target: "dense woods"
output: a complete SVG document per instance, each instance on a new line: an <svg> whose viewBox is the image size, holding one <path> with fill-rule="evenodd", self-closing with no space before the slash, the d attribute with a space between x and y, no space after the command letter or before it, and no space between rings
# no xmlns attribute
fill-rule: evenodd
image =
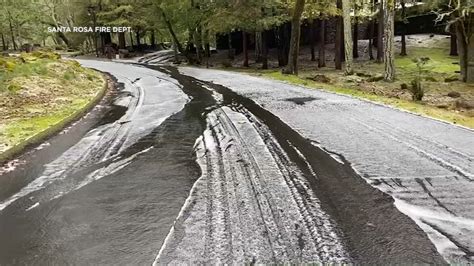
<svg viewBox="0 0 474 266"><path fill-rule="evenodd" d="M369 25L365 38L370 39L369 51L370 57L385 65L385 81L393 81L396 77L394 58L396 53L406 56L405 33L408 26L406 17L430 13L437 14L433 24L445 28L446 33L452 36L452 54L459 53L462 80L474 82L474 71L468 61L473 58L472 29L472 17L473 4L467 0L427 0L423 1L405 0L218 0L39 0L2 0L2 9L0 16L0 34L3 50L18 50L33 45L50 46L104 54L108 45L113 45L117 49L139 50L146 47L159 48L164 45L172 48L187 58L189 63L198 64L211 55L211 50L223 36L227 39L228 59L233 59L236 53L242 51L245 55L244 66L248 66L249 49L255 50L256 59L264 69L268 67L268 48L271 42L276 42L279 64L287 74L298 74L298 53L301 40L301 24L306 22L311 24L310 41L312 60L319 60L319 67L325 67L325 48L328 20L336 21L335 38L335 67L340 70L345 60L345 74L353 73L351 65L352 59L358 57L359 24ZM86 27L107 26L130 26L133 32L103 33L48 32L48 27L72 27L77 26ZM402 23L402 51L394 51L395 22ZM238 32L240 38L239 49L235 49L232 37ZM318 45L318 59L315 53L316 41ZM317 27L320 36L313 36ZM375 47L377 56L372 55Z"/></svg>

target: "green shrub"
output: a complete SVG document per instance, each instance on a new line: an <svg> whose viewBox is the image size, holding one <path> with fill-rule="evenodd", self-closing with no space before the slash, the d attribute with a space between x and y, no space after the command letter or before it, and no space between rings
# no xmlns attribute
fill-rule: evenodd
<svg viewBox="0 0 474 266"><path fill-rule="evenodd" d="M372 77L370 77L366 80L369 82L375 82L380 81L384 79L384 76L379 74L380 75L376 75Z"/></svg>
<svg viewBox="0 0 474 266"><path fill-rule="evenodd" d="M87 75L87 79L91 81L92 81L97 77L89 73Z"/></svg>
<svg viewBox="0 0 474 266"><path fill-rule="evenodd" d="M450 82L459 81L459 75L452 75L450 76L445 78L444 82Z"/></svg>
<svg viewBox="0 0 474 266"><path fill-rule="evenodd" d="M0 71L5 70L10 72L14 70L17 64L14 59L12 59L0 58Z"/></svg>
<svg viewBox="0 0 474 266"><path fill-rule="evenodd" d="M422 86L421 82L419 78L416 78L411 81L411 85L409 88L409 90L412 96L412 100L415 101L420 101L423 99L425 92Z"/></svg>
<svg viewBox="0 0 474 266"><path fill-rule="evenodd" d="M39 51L35 51L31 54L35 57L39 58L55 60L58 60L62 57L57 53L48 51L44 51L38 50Z"/></svg>
<svg viewBox="0 0 474 266"><path fill-rule="evenodd" d="M76 68L82 68L81 64L77 61L75 60L68 60L67 63L68 64Z"/></svg>
<svg viewBox="0 0 474 266"><path fill-rule="evenodd" d="M67 48L67 46L63 44L57 44L59 45L55 45L54 49L57 50L66 50Z"/></svg>
<svg viewBox="0 0 474 266"><path fill-rule="evenodd" d="M428 62L431 59L427 57L418 57L420 58L415 58L412 60L416 65L417 71L415 79L414 78L411 82L411 87L410 85L409 90L412 96L412 100L415 101L420 101L423 99L425 92L421 82L426 72L425 66Z"/></svg>
<svg viewBox="0 0 474 266"><path fill-rule="evenodd" d="M23 52L21 53L19 58L23 61L26 62L32 62L36 61L40 59L46 59L55 61L60 59L62 57L57 53L49 51L38 50L30 53Z"/></svg>
<svg viewBox="0 0 474 266"><path fill-rule="evenodd" d="M10 83L12 84L8 85L7 90L10 92L15 93L22 89L23 88L19 85L15 83Z"/></svg>
<svg viewBox="0 0 474 266"><path fill-rule="evenodd" d="M221 63L224 68L228 68L232 67L232 62L230 60L226 59L227 60L223 60L222 63Z"/></svg>
<svg viewBox="0 0 474 266"><path fill-rule="evenodd" d="M24 63L37 61L38 59L38 57L33 55L33 53L29 53L24 52L20 53L19 59Z"/></svg>
<svg viewBox="0 0 474 266"><path fill-rule="evenodd" d="M64 80L65 80L69 81L76 78L76 76L74 72L70 70L67 70L63 75Z"/></svg>

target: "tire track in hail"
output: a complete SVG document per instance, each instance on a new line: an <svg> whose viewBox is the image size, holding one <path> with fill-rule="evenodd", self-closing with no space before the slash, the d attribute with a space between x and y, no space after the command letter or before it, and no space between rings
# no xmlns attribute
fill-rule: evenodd
<svg viewBox="0 0 474 266"><path fill-rule="evenodd" d="M450 158L442 158L421 148L417 142L413 143L409 141L405 141L399 138L394 134L389 133L390 131L380 127L373 125L369 125L361 120L357 119L353 117L351 120L369 129L376 131L405 146L421 156L433 162L447 170L453 173L457 174L462 177L469 181L473 181L474 174L456 164L451 162ZM468 158L459 158L465 160ZM396 130L395 128L392 129Z"/></svg>
<svg viewBox="0 0 474 266"><path fill-rule="evenodd" d="M266 130L262 124L258 124L257 119L244 112L236 112L227 107L215 109L207 115L208 126L198 146L198 161L202 167L203 174L196 184L187 201L192 203L185 206L175 225L156 259L155 264L170 263L245 263L312 262L333 261L346 262L350 261L329 219L323 215L319 205L313 200L298 200L297 190L290 188L293 184L288 180L288 172L299 170L281 166L280 158L270 150L257 129ZM193 247L199 235L195 233L202 230L205 238L203 253ZM247 142L250 138L259 139L256 145ZM275 144L274 148L282 155L281 147ZM205 216L206 226L198 225ZM315 208L301 206L309 202ZM322 220L317 224L311 217ZM312 216L309 212L315 212Z"/></svg>
<svg viewBox="0 0 474 266"><path fill-rule="evenodd" d="M281 148L275 139L271 134L268 128L242 106L235 107L235 109L247 116L255 124L255 128L265 142L280 170L282 172L293 199L298 206L298 210L303 218L304 225L310 234L313 241L318 250L329 250L327 243L334 243L337 238L336 234L326 235L317 229L325 226L329 227L333 222L320 211L321 207L319 201L311 192L309 184L293 170L288 166L292 164L288 157L283 153ZM321 252L321 257L327 260L336 255L334 254L325 254ZM343 256L345 252L341 252L336 256ZM331 228L330 232L336 231L336 228ZM301 154L303 160L307 159ZM317 178L314 173L312 178ZM291 147L297 151L297 147ZM341 251L344 250L340 246Z"/></svg>
<svg viewBox="0 0 474 266"><path fill-rule="evenodd" d="M275 252L277 247L278 237L281 233L281 230L275 231L271 229L278 227L275 211L272 207L272 205L266 193L264 193L261 183L261 173L257 162L253 156L239 132L235 127L231 120L221 109L217 109L216 112L218 117L218 121L220 121L222 126L226 133L232 136L233 141L238 143L234 147L240 147L239 152L243 160L238 163L244 173L247 180L250 185L258 210L258 214L264 223L265 234L274 238L268 236L268 242L272 252L272 258L274 261L276 256ZM286 253L286 251L279 251L282 253ZM272 220L268 220L270 216Z"/></svg>

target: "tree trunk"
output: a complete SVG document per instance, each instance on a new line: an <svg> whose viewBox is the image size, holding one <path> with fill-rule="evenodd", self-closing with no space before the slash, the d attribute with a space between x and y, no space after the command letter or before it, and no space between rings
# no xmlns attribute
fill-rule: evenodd
<svg viewBox="0 0 474 266"><path fill-rule="evenodd" d="M466 48L467 54L466 59L467 57L466 70L466 74L465 81L468 83L474 83L474 45L473 38L472 36L468 38L467 49Z"/></svg>
<svg viewBox="0 0 474 266"><path fill-rule="evenodd" d="M458 50L457 37L455 32L453 33L451 33L450 42L450 56L458 56Z"/></svg>
<svg viewBox="0 0 474 266"><path fill-rule="evenodd" d="M138 49L140 49L141 44L140 37L140 31L138 30L136 30L136 41Z"/></svg>
<svg viewBox="0 0 474 266"><path fill-rule="evenodd" d="M183 54L190 63L193 62L193 59L188 52L184 49L183 48L182 44L179 41L175 33L171 23L167 17L163 9L159 8L158 9L158 10L161 14L165 22L167 28L177 49L179 53Z"/></svg>
<svg viewBox="0 0 474 266"><path fill-rule="evenodd" d="M15 40L14 32L12 24L10 12L8 12L9 22L9 26L12 42L14 51L15 50L17 50L17 48Z"/></svg>
<svg viewBox="0 0 474 266"><path fill-rule="evenodd" d="M368 45L369 60L373 60L374 59L373 50L374 42L373 44L374 37L375 25L375 21L373 20L372 19L369 23L369 47Z"/></svg>
<svg viewBox="0 0 474 266"><path fill-rule="evenodd" d="M401 41L401 50L400 55L403 56L407 56L406 39L406 35L404 31L405 30L402 30Z"/></svg>
<svg viewBox="0 0 474 266"><path fill-rule="evenodd" d="M174 43L175 44L178 51L178 52L184 54L189 60L188 55L184 50L176 35L174 31L171 23L168 19L163 9L159 8L158 10L159 10L164 20L170 34ZM133 46L133 43L132 44Z"/></svg>
<svg viewBox="0 0 474 266"><path fill-rule="evenodd" d="M106 32L104 33L102 33L104 40L104 44L106 45L112 43L112 41L111 34Z"/></svg>
<svg viewBox="0 0 474 266"><path fill-rule="evenodd" d="M401 37L401 51L400 55L402 56L406 56L407 54L406 41L406 37L407 25L405 24L406 16L406 8L405 1L403 0L401 0L401 7L402 11L401 14L403 26Z"/></svg>
<svg viewBox="0 0 474 266"><path fill-rule="evenodd" d="M474 82L474 78L473 67L469 65L469 59L470 57L469 52L469 48L473 46L470 40L471 38L467 39L464 29L463 21L458 21L455 26L457 37L458 48L460 64L460 69L461 79L463 82L467 82L471 83Z"/></svg>
<svg viewBox="0 0 474 266"><path fill-rule="evenodd" d="M247 33L244 31L242 31L242 38L243 44L242 42L243 48L243 52L244 58L243 65L244 67L248 67L249 65L248 50L248 46Z"/></svg>
<svg viewBox="0 0 474 266"><path fill-rule="evenodd" d="M359 58L358 47L358 41L359 41L358 37L359 33L358 34L359 29L358 24L358 20L356 16L355 18L353 32L352 39L353 37L353 58Z"/></svg>
<svg viewBox="0 0 474 266"><path fill-rule="evenodd" d="M4 37L3 33L1 33L2 45L2 50L5 51L7 50L6 42Z"/></svg>
<svg viewBox="0 0 474 266"><path fill-rule="evenodd" d="M118 32L118 39L119 45L119 49L125 49L126 47L125 34L124 32L120 32L119 34Z"/></svg>
<svg viewBox="0 0 474 266"><path fill-rule="evenodd" d="M289 42L290 38L288 32L289 34L288 24L283 24L279 26L278 26L276 34L277 38L278 56L278 61L279 67L283 67L287 65L288 63Z"/></svg>
<svg viewBox="0 0 474 266"><path fill-rule="evenodd" d="M174 58L174 63L179 63L178 52L178 46L176 42L175 43L174 39L172 39L172 47Z"/></svg>
<svg viewBox="0 0 474 266"><path fill-rule="evenodd" d="M203 56L202 55L203 48L202 47L202 29L200 25L199 24L194 34L194 41L196 49L196 54L198 63L199 65L202 61Z"/></svg>
<svg viewBox="0 0 474 266"><path fill-rule="evenodd" d="M378 44L379 34L378 35L379 27L378 22L374 21L374 35L372 39L373 46L376 48L378 48Z"/></svg>
<svg viewBox="0 0 474 266"><path fill-rule="evenodd" d="M336 27L335 40L335 67L338 71L342 69L342 64L343 58L342 60L343 46L343 20L342 16L338 16L340 17L337 17ZM337 8L340 9L342 8L342 0L337 0Z"/></svg>
<svg viewBox="0 0 474 266"><path fill-rule="evenodd" d="M392 1L390 0L379 0L379 11L378 20L377 41L377 62L381 63L382 62L383 62L384 55L384 51L383 46L384 48L384 42L383 38L384 34L384 10L383 6L384 2L388 1Z"/></svg>
<svg viewBox="0 0 474 266"><path fill-rule="evenodd" d="M460 62L460 69L461 79L464 83L465 82L467 81L466 77L467 67L467 61L468 63L467 56L467 47L463 41L459 41L458 43L458 47ZM458 38L463 37L462 35L458 34Z"/></svg>
<svg viewBox="0 0 474 266"><path fill-rule="evenodd" d="M305 0L296 0L296 2L291 22L292 22L291 36L290 43L290 47L288 60L288 64L283 73L289 74L293 74L298 75L298 57L299 53L300 33L301 29L300 28L301 17L304 9Z"/></svg>
<svg viewBox="0 0 474 266"><path fill-rule="evenodd" d="M286 23L279 26L278 29L279 32L278 37L279 44L278 49L278 66L282 67L288 65L288 59L290 47L290 29L288 29L292 26Z"/></svg>
<svg viewBox="0 0 474 266"><path fill-rule="evenodd" d="M395 4L395 0L385 0L383 9L385 13L384 15L385 19L384 23L385 25L384 37L385 37L384 47L385 53L384 55L385 69L384 77L385 81L393 81L395 77L395 69L394 46L394 26Z"/></svg>
<svg viewBox="0 0 474 266"><path fill-rule="evenodd" d="M205 55L208 59L209 58L211 54L210 49L209 31L208 30L204 30L203 34L204 38L204 45Z"/></svg>
<svg viewBox="0 0 474 266"><path fill-rule="evenodd" d="M85 51L87 51L88 52L93 50L93 46L92 42L93 43L90 36L87 36L87 37L85 41ZM44 38L43 43L44 41L43 46L45 46L45 39Z"/></svg>
<svg viewBox="0 0 474 266"><path fill-rule="evenodd" d="M318 66L319 68L326 67L325 45L326 43L326 19L322 19L320 20L319 35L319 43Z"/></svg>
<svg viewBox="0 0 474 266"><path fill-rule="evenodd" d="M267 31L263 31L262 34L262 69L268 69L268 33Z"/></svg>
<svg viewBox="0 0 474 266"><path fill-rule="evenodd" d="M315 44L314 46L315 40L315 25L316 21L313 19L311 19L310 22L310 45L311 57L311 61L316 61L315 54Z"/></svg>
<svg viewBox="0 0 474 266"><path fill-rule="evenodd" d="M91 35L93 36L91 37L93 41L94 49L96 58L97 57L99 57L99 53L98 42L97 33L95 32L94 31ZM131 38L131 35L130 36Z"/></svg>
<svg viewBox="0 0 474 266"><path fill-rule="evenodd" d="M185 55L187 59L189 64L192 64L199 63L195 56L194 55L193 50L195 46L194 37L194 30L190 28L188 30L188 39L187 44L185 50Z"/></svg>
<svg viewBox="0 0 474 266"><path fill-rule="evenodd" d="M353 74L353 54L354 56L353 47L352 33L351 31L352 27L351 26L351 14L350 16L351 9L350 0L342 0L343 19L344 37L345 62L345 75L349 75Z"/></svg>
<svg viewBox="0 0 474 266"><path fill-rule="evenodd" d="M70 46L70 42L69 40L63 32L57 32L57 36L63 41L65 45L69 47ZM62 25L60 25L57 20L55 12L54 11L51 17L53 22L52 22L45 23L53 27L59 28L58 27ZM93 16L93 29L94 27L95 29L97 17L96 19L96 14L94 11ZM97 53L96 54L97 56Z"/></svg>
<svg viewBox="0 0 474 266"><path fill-rule="evenodd" d="M192 51L194 46L194 33L193 35L194 30L190 28L188 30L188 39L187 43L186 50L188 54L191 54Z"/></svg>
<svg viewBox="0 0 474 266"><path fill-rule="evenodd" d="M285 66L284 65L284 53L283 46L284 48L283 41L283 25L279 25L275 30L276 41L277 47L278 63L279 67Z"/></svg>
<svg viewBox="0 0 474 266"><path fill-rule="evenodd" d="M66 36L63 32L59 32L57 33L59 38L63 41L65 45L69 47L70 43L69 39Z"/></svg>
<svg viewBox="0 0 474 266"><path fill-rule="evenodd" d="M234 50L232 44L232 36L231 32L229 33L228 34L228 59L233 60L234 60L235 56Z"/></svg>
<svg viewBox="0 0 474 266"><path fill-rule="evenodd" d="M104 37L102 33L99 33L100 45L101 54L104 54L105 52L105 44Z"/></svg>
<svg viewBox="0 0 474 266"><path fill-rule="evenodd" d="M344 62L345 60L345 50L344 33L344 24L342 16L340 17L342 26L341 29L342 29L340 33L341 37L340 53L341 57L341 61Z"/></svg>
<svg viewBox="0 0 474 266"><path fill-rule="evenodd" d="M156 47L156 42L155 31L153 30L151 30L151 35L150 37L151 41L150 39L151 43L151 47L154 48Z"/></svg>
<svg viewBox="0 0 474 266"><path fill-rule="evenodd" d="M262 32L258 31L255 34L255 52L256 62L259 63L261 62L262 48Z"/></svg>
<svg viewBox="0 0 474 266"><path fill-rule="evenodd" d="M378 21L377 23L374 19L374 34L372 38L372 41L373 47L377 48L378 46L378 36L379 38L378 32L379 28Z"/></svg>

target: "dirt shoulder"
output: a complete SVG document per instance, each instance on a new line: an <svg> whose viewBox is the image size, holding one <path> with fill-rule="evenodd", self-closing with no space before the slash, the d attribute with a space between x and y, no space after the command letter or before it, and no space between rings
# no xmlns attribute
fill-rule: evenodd
<svg viewBox="0 0 474 266"><path fill-rule="evenodd" d="M104 76L99 72L81 67L75 60L62 60L57 54L46 52L35 52L28 54L21 54L20 56L0 57L0 162L12 157L30 144L34 144L55 133L71 122L80 117L102 98L107 88L107 82Z"/></svg>
<svg viewBox="0 0 474 266"><path fill-rule="evenodd" d="M474 86L458 80L459 65L457 56L449 56L449 37L441 35L413 35L407 37L408 56L396 56L396 69L397 77L395 81L390 83L382 81L384 64L369 60L367 42L359 41L359 58L355 59L354 65L355 75L345 76L343 71L334 70L334 45L327 45L327 67L317 68L317 61L311 61L310 51L308 47L302 47L300 54L300 71L299 76L283 75L277 64L275 51L271 51L269 64L270 69L265 70L261 69L261 64L255 63L253 50L250 54L250 68L242 68L243 56L239 55L231 63L226 57L226 50L210 59L209 64L211 68L222 68L284 81L293 84L345 94L372 101L385 104L415 113L471 128L474 128ZM423 57L429 58L421 74L424 96L421 101L413 101L409 89L411 82L419 73L416 64L412 59Z"/></svg>

